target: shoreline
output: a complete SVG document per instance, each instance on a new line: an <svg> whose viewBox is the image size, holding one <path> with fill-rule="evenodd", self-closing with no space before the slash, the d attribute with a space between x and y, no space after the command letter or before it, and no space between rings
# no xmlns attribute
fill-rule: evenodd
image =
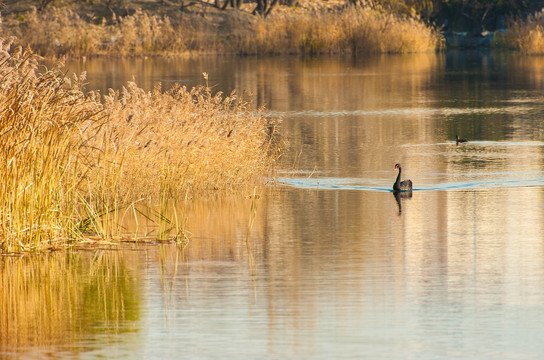
<svg viewBox="0 0 544 360"><path fill-rule="evenodd" d="M116 57L149 56L158 56L249 55L274 55L297 54L301 55L395 53L410 53L427 52L442 48L443 39L437 30L415 17L403 16L367 7L297 7L277 6L272 14L265 18L252 15L246 5L246 10L220 10L207 6L204 11L163 13L137 9L123 17L87 19L80 9L69 7L51 7L40 12L33 8L23 13L12 13L2 17L0 38L16 38L17 45L30 46L38 55L48 58L80 58L98 55L108 55Z"/></svg>
<svg viewBox="0 0 544 360"><path fill-rule="evenodd" d="M544 13L524 14L509 18L495 13L493 23L474 25L460 25L464 21L455 18L425 19L415 11L410 12L373 6L349 5L343 0L318 1L300 0L293 6L277 5L267 17L255 14L255 3L242 3L238 9L219 7L217 2L199 1L186 4L163 1L159 4L151 0L131 0L108 7L103 4L60 0L39 11L31 0L21 0L5 7L0 15L0 38L16 39L16 44L24 47L29 46L39 55L49 59L69 58L78 59L104 55L116 58L145 57L253 56L296 55L306 56L345 55L355 56L382 53L421 53L454 49L493 48L516 51L528 54L544 54L544 35L537 31L544 23Z"/></svg>

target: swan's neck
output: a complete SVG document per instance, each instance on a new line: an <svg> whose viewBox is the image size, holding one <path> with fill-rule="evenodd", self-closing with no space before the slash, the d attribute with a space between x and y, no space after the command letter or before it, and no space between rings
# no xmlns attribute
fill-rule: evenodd
<svg viewBox="0 0 544 360"><path fill-rule="evenodd" d="M399 173L398 171L398 176L397 176L395 184L398 186L400 185L401 173L401 169L402 168L398 167Z"/></svg>

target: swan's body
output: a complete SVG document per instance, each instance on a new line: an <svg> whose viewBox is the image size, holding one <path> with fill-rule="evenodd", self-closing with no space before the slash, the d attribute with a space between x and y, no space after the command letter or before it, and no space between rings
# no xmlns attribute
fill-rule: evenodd
<svg viewBox="0 0 544 360"><path fill-rule="evenodd" d="M405 180L401 181L401 168L400 164L396 164L395 166L395 170L399 169L398 170L398 175L395 182L393 186L393 190L394 192L405 191L412 191L412 181L408 179L409 180Z"/></svg>
<svg viewBox="0 0 544 360"><path fill-rule="evenodd" d="M456 144L467 142L468 140L464 138L459 138L458 134L457 136L456 134Z"/></svg>

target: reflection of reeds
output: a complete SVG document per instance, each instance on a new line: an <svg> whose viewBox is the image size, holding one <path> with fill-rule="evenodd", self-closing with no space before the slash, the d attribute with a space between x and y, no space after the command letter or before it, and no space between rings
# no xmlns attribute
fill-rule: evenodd
<svg viewBox="0 0 544 360"><path fill-rule="evenodd" d="M173 249L177 248L180 252L179 256L194 261L247 261L247 240L250 241L251 251L254 258L262 249L263 228L259 225L262 213L257 211L257 205L267 197L261 197L258 192L249 197L233 196L225 196L196 199L185 204L170 203L166 215L171 218L174 211L180 213L185 212L187 216L185 226L192 231L188 235L191 240L190 246L184 247L173 244L167 248ZM143 231L156 231L156 221L144 221L145 217L140 217L140 226ZM128 219L124 226L131 228L135 226L133 219Z"/></svg>
<svg viewBox="0 0 544 360"><path fill-rule="evenodd" d="M362 53L393 52L397 53L431 51L441 46L439 33L418 19L395 15L371 7L319 7L310 3L297 7L278 6L267 19L253 16L245 12L218 12L203 14L184 13L183 17L158 15L142 11L120 18L114 18L110 24L89 22L75 12L65 8L52 8L42 12L31 11L25 14L23 21L7 18L2 27L6 34L16 35L23 44L28 44L45 56L55 56L68 55L80 57L100 54L119 56L166 54L183 54L193 52L253 54L296 53Z"/></svg>
<svg viewBox="0 0 544 360"><path fill-rule="evenodd" d="M254 258L252 253L250 244L249 240L251 231L253 227L254 222L257 215L257 202L258 196L255 189L251 198L251 203L250 212L247 230L246 241L246 245L248 256L248 260L249 266L253 273L255 273L255 269Z"/></svg>
<svg viewBox="0 0 544 360"><path fill-rule="evenodd" d="M4 252L30 250L45 244L54 245L89 234L98 234L102 239L120 236L123 218L136 213L133 205L136 201L155 206L172 198L181 198L221 190L236 192L259 183L277 158L278 144L274 139L275 125L263 116L261 111L252 111L249 104L234 93L227 96L212 93L207 86L190 89L177 86L164 93L159 87L148 93L131 82L120 93L112 91L101 99L95 94L84 95L80 86L81 78L67 79L58 68L38 74L36 58L29 51L11 50L10 42L1 41L0 73L3 80L0 90L0 169L5 180L0 184L0 249ZM175 214L170 223L181 229L184 214Z"/></svg>
<svg viewBox="0 0 544 360"><path fill-rule="evenodd" d="M126 331L135 331L128 321L138 321L140 296L133 271L127 264L133 263L118 252L100 252L91 260L87 253L69 254L54 253L36 257L9 258L5 257L0 259L0 333L0 353L4 354L36 346L45 347L60 345L69 345L82 335L94 331L103 334L115 334Z"/></svg>

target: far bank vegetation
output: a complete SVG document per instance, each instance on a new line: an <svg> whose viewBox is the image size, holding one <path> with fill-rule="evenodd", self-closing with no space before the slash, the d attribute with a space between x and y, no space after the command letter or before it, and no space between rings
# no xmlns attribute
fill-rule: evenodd
<svg viewBox="0 0 544 360"><path fill-rule="evenodd" d="M39 54L48 57L87 57L100 55L120 57L135 56L172 56L202 54L272 55L279 54L335 54L406 53L434 51L445 47L444 35L465 34L476 38L490 33L496 33L490 46L517 50L533 54L544 53L542 14L544 0L523 1L467 0L2 0L0 4L0 37L17 37L17 44L31 47Z"/></svg>
<svg viewBox="0 0 544 360"><path fill-rule="evenodd" d="M541 11L525 18L519 19L511 19L508 27L508 31L497 38L497 45L500 46L516 50L526 54L537 55L544 55L544 11Z"/></svg>
<svg viewBox="0 0 544 360"><path fill-rule="evenodd" d="M416 14L395 13L373 1L347 1L341 0L319 1L302 0L298 1L263 0L252 2L214 0L210 1L158 0L139 1L135 0L23 0L17 3L7 1L3 12L0 36L17 38L17 44L31 46L34 51L46 57L87 57L99 55L114 56L140 56L202 54L313 54L405 53L434 51L442 46L441 36L435 28L427 24Z"/></svg>

